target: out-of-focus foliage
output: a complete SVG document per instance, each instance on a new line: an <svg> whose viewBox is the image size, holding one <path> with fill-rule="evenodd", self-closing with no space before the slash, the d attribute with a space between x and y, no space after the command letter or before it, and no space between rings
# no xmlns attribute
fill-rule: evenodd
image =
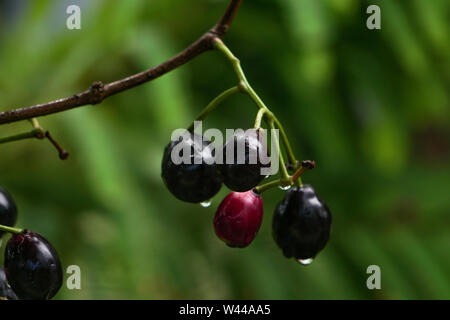
<svg viewBox="0 0 450 320"><path fill-rule="evenodd" d="M82 273L82 290L61 289L57 299L177 299L225 298L276 299L450 299L450 154L449 97L450 71L449 2L445 0L364 1L352 0L246 0L225 40L241 60L252 84L285 125L299 159L315 159L318 165L314 171L306 173L303 180L313 185L334 213L331 242L311 266L304 267L294 261L285 259L271 238L271 216L277 202L284 196L281 190L271 190L264 195L265 218L257 239L246 249L230 249L214 236L212 222L215 208L228 191L224 187L208 209L178 201L165 189L160 177L161 154L174 129L186 126L209 100L236 82L232 71L219 53L210 52L156 81L108 99L100 105L81 108L40 119L42 123L72 155L63 163L48 142L35 140L0 145L0 184L13 194L20 208L18 225L42 233L55 245L65 266L80 265ZM112 81L154 66L178 52L215 23L228 1L197 0L33 1L1 0L0 5L0 111L47 101L84 91L94 80ZM224 128L244 128L252 125L256 110L245 96L234 97L206 121L205 126ZM71 31L66 28L66 6L77 3L82 9L82 29ZM367 267L373 263L382 267L382 291L366 289ZM382 14L382 30L370 31L366 26L368 4L379 4ZM29 122L0 126L0 137L30 129Z"/></svg>

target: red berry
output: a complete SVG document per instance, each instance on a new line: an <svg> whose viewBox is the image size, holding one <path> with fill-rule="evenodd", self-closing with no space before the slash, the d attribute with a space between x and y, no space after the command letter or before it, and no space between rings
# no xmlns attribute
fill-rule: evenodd
<svg viewBox="0 0 450 320"><path fill-rule="evenodd" d="M226 196L217 209L214 220L215 234L229 246L243 248L249 245L255 237L262 223L263 211L263 201L261 196L252 190L244 192L232 192Z"/></svg>

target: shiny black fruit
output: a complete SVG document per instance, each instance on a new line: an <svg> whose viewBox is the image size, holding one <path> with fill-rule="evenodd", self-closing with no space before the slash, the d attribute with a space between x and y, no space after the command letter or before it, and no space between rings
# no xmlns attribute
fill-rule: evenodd
<svg viewBox="0 0 450 320"><path fill-rule="evenodd" d="M57 253L53 246L42 236L34 232L24 231L24 233L13 235L6 245L4 264L8 282L16 294L20 299L35 300L40 300L51 299L58 291L62 287L63 276L61 264Z"/></svg>
<svg viewBox="0 0 450 320"><path fill-rule="evenodd" d="M18 300L18 299L16 295L8 284L7 282L5 273L3 267L0 267L0 300Z"/></svg>
<svg viewBox="0 0 450 320"><path fill-rule="evenodd" d="M220 169L215 162L215 150L210 146L210 142L202 137L186 131L186 133L168 144L165 149L162 162L162 178L166 186L174 196L183 201L195 203L206 201L213 197L220 190L222 183ZM179 158L175 162L172 156Z"/></svg>
<svg viewBox="0 0 450 320"><path fill-rule="evenodd" d="M4 225L12 227L15 225L17 218L17 208L15 203L13 199L9 193L4 189L0 186L0 225ZM0 238L4 233L5 232L1 231L0 230Z"/></svg>
<svg viewBox="0 0 450 320"><path fill-rule="evenodd" d="M261 169L271 165L261 157L267 157L267 146L261 135L261 129L257 130L249 130L235 134L234 136L225 143L223 150L224 160L224 164L222 168L222 173L225 185L230 189L234 191L242 192L250 190L257 186L264 178L266 175L261 173Z"/></svg>
<svg viewBox="0 0 450 320"><path fill-rule="evenodd" d="M295 187L286 192L285 198L279 203L274 212L272 228L273 228L273 237L275 241L282 250L284 255L288 258L293 257L299 260L314 258L325 246L329 238L331 226L331 214L327 206L317 195L315 191L311 186L306 185L301 187Z"/></svg>

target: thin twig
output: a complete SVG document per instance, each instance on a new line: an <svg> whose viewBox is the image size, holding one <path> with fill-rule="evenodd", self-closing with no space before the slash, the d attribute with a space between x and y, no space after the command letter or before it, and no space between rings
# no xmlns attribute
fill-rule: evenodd
<svg viewBox="0 0 450 320"><path fill-rule="evenodd" d="M315 162L316 161L307 160L303 160L301 164L301 168L298 169L291 178L293 182L297 181L300 177L305 171L314 169L316 165Z"/></svg>
<svg viewBox="0 0 450 320"><path fill-rule="evenodd" d="M16 109L0 113L0 125L43 116L59 112L86 105L94 105L100 103L106 98L121 92L153 80L183 65L196 57L202 53L213 49L213 39L223 37L229 28L243 0L231 0L224 14L218 23L187 48L172 58L161 64L151 69L141 72L120 80L105 84L99 81L93 83L89 89L73 96L41 104Z"/></svg>
<svg viewBox="0 0 450 320"><path fill-rule="evenodd" d="M52 144L58 151L59 157L61 160L65 160L68 158L69 154L66 150L62 148L60 144L53 138L49 132L50 131L46 131L45 134L45 136Z"/></svg>

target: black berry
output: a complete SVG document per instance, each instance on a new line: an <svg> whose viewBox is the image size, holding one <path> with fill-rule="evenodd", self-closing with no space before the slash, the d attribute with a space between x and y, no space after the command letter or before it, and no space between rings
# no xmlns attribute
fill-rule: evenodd
<svg viewBox="0 0 450 320"><path fill-rule="evenodd" d="M16 295L9 285L8 285L5 273L3 267L0 267L0 300L18 300L18 299Z"/></svg>
<svg viewBox="0 0 450 320"><path fill-rule="evenodd" d="M263 141L260 130L249 130L235 134L234 136L225 143L223 150L224 159L225 159L222 171L224 183L229 189L241 192L250 190L255 187L264 179L265 175L261 173L261 169L270 166L270 163L263 163L261 155L267 156L267 144Z"/></svg>
<svg viewBox="0 0 450 320"><path fill-rule="evenodd" d="M325 246L329 238L331 226L331 214L327 206L317 195L315 191L311 186L306 185L301 187L295 187L286 192L285 198L279 203L275 210L273 218L273 237L275 241L282 250L284 255L288 258L293 257L300 260L314 258Z"/></svg>
<svg viewBox="0 0 450 320"><path fill-rule="evenodd" d="M220 189L222 184L222 180L219 167L215 162L215 152L214 148L210 146L210 142L200 136L187 132L176 140L169 143L165 149L162 162L162 178L166 186L174 196L183 201L197 203L208 200L214 196ZM172 159L172 151L175 149L174 153L178 156L184 158L189 161L181 163L175 163ZM188 154L183 154L188 151Z"/></svg>
<svg viewBox="0 0 450 320"><path fill-rule="evenodd" d="M17 218L17 208L15 203L13 199L9 193L4 189L0 186L0 225L4 225L12 227L15 225ZM5 232L1 231L0 230L0 238L4 233Z"/></svg>
<svg viewBox="0 0 450 320"><path fill-rule="evenodd" d="M11 287L20 299L35 300L40 300L51 299L58 291L62 287L63 276L61 264L57 253L53 246L42 236L33 232L25 231L24 233L14 235L8 242L6 246L4 263L8 281Z"/></svg>

